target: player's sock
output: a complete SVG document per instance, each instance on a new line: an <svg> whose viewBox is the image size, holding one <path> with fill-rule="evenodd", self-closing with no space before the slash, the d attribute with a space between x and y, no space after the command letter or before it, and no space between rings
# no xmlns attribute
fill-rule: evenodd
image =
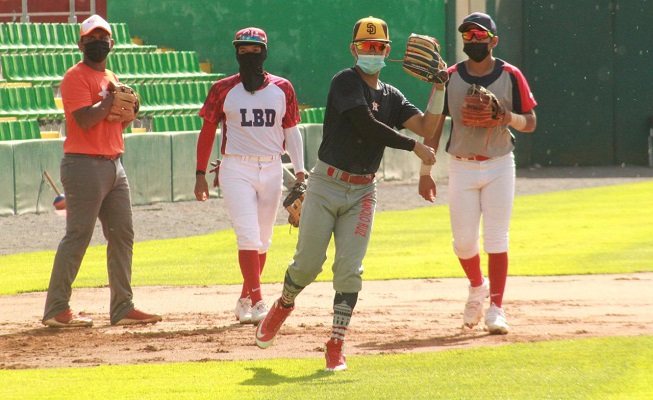
<svg viewBox="0 0 653 400"><path fill-rule="evenodd" d="M266 263L267 253L260 253L258 254L259 262L259 272L260 270L259 276L261 276Z"/></svg>
<svg viewBox="0 0 653 400"><path fill-rule="evenodd" d="M488 272L490 284L490 296L491 302L495 304L498 307L502 307L502 301L507 278L508 266L508 256L507 251L503 253L496 253L488 254Z"/></svg>
<svg viewBox="0 0 653 400"><path fill-rule="evenodd" d="M304 287L295 284L291 279L288 271L286 271L282 293L281 298L281 306L288 308L293 307L295 299L304 288Z"/></svg>
<svg viewBox="0 0 653 400"><path fill-rule="evenodd" d="M463 259L459 258L459 261L472 287L477 287L483 285L483 277L480 265L480 257L478 253L474 257L467 259Z"/></svg>
<svg viewBox="0 0 653 400"><path fill-rule="evenodd" d="M352 316L354 307L357 301L358 293L346 293L336 292L334 299L334 309L331 339L337 339L343 341L345 340L346 332Z"/></svg>
<svg viewBox="0 0 653 400"><path fill-rule="evenodd" d="M249 296L253 306L262 299L260 287L260 271L258 251L254 250L239 250L238 254L239 262L244 281L244 285L249 289Z"/></svg>

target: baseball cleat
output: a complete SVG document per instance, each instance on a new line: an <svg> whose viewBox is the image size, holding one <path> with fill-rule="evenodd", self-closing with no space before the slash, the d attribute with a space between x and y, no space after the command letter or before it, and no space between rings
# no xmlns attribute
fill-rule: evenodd
<svg viewBox="0 0 653 400"><path fill-rule="evenodd" d="M489 295L489 284L487 279L484 279L482 286L474 287L469 286L469 293L466 305L465 306L463 318L463 327L472 328L478 324L483 316L483 304L485 300Z"/></svg>
<svg viewBox="0 0 653 400"><path fill-rule="evenodd" d="M263 300L258 301L252 308L251 315L251 321L254 325L258 325L260 321L262 321L267 315L269 311L268 307Z"/></svg>
<svg viewBox="0 0 653 400"><path fill-rule="evenodd" d="M236 306L234 310L234 314L236 318L240 324L248 324L252 322L252 309L251 300L248 298L240 298L237 302Z"/></svg>
<svg viewBox="0 0 653 400"><path fill-rule="evenodd" d="M493 303L488 309L486 313L485 318L486 330L491 334L507 334L509 330L508 325L506 321L504 310Z"/></svg>
<svg viewBox="0 0 653 400"><path fill-rule="evenodd" d="M256 343L258 347L264 349L270 346L274 341L275 337L286 319L294 309L294 304L291 308L282 307L280 299L277 299L267 314L263 321L259 323L256 332Z"/></svg>
<svg viewBox="0 0 653 400"><path fill-rule="evenodd" d="M346 359L344 352L344 341L337 339L330 339L326 344L325 352L326 366L325 371L343 371L347 370Z"/></svg>
<svg viewBox="0 0 653 400"><path fill-rule="evenodd" d="M135 308L136 309L131 310L127 315L113 325L120 326L128 325L147 324L151 323L154 324L162 320L162 316L158 314L149 314Z"/></svg>
<svg viewBox="0 0 653 400"><path fill-rule="evenodd" d="M85 317L80 314L74 314L71 309L67 309L54 317L43 321L43 324L50 327L63 328L86 327L93 327L93 321L91 318Z"/></svg>

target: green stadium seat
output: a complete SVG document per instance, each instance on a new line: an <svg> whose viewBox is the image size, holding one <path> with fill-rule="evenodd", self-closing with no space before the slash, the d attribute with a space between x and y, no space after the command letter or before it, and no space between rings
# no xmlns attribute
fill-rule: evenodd
<svg viewBox="0 0 653 400"><path fill-rule="evenodd" d="M0 121L0 141L3 141L12 140L12 133L10 129L11 122L14 122L12 121Z"/></svg>

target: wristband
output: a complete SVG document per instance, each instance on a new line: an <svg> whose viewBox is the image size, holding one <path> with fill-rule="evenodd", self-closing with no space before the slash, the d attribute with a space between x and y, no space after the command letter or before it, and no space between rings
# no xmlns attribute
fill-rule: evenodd
<svg viewBox="0 0 653 400"><path fill-rule="evenodd" d="M510 125L517 130L522 131L527 125L527 120L525 116L521 115L522 114L511 113L511 120Z"/></svg>
<svg viewBox="0 0 653 400"><path fill-rule="evenodd" d="M419 175L422 176L426 176L430 175L432 167L432 165L427 165L423 163L422 163L420 168Z"/></svg>
<svg viewBox="0 0 653 400"><path fill-rule="evenodd" d="M198 176L202 175L202 176L206 175L206 172L205 171L197 170L196 171L196 176Z"/></svg>
<svg viewBox="0 0 653 400"><path fill-rule="evenodd" d="M438 90L435 86L427 105L427 111L432 114L437 115L442 114L443 109L444 105L445 95L446 90L444 89Z"/></svg>

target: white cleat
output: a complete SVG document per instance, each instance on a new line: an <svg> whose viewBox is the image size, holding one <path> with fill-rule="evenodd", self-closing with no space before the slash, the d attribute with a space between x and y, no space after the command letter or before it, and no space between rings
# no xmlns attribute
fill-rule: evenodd
<svg viewBox="0 0 653 400"><path fill-rule="evenodd" d="M486 313L485 320L487 331L491 334L500 334L504 335L508 333L509 329L508 325L506 321L504 310L493 303L488 309Z"/></svg>
<svg viewBox="0 0 653 400"><path fill-rule="evenodd" d="M466 305L465 306L463 318L463 327L472 328L479 323L483 316L483 304L485 300L489 295L489 284L487 279L484 279L482 286L474 287L469 286L469 293Z"/></svg>
<svg viewBox="0 0 653 400"><path fill-rule="evenodd" d="M234 310L234 314L237 320L239 320L240 324L248 324L252 323L252 309L251 300L248 298L240 298L237 302L236 306Z"/></svg>

